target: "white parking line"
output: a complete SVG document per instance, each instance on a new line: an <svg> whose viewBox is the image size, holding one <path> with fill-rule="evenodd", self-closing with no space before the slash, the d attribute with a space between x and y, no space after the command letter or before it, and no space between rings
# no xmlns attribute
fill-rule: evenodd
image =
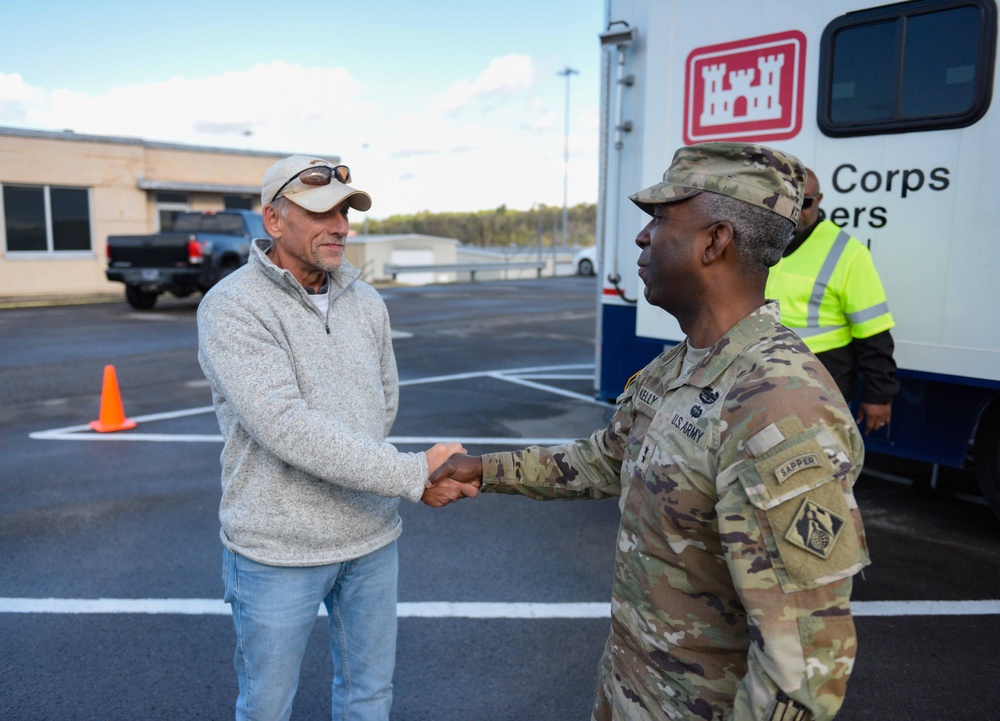
<svg viewBox="0 0 1000 721"><path fill-rule="evenodd" d="M519 376L507 374L495 373L488 375L491 377L517 384L534 389L548 392L565 397L585 402L594 403L604 406L608 405L601 401L592 397L549 386L530 380L523 376Z"/></svg>
<svg viewBox="0 0 1000 721"><path fill-rule="evenodd" d="M855 602L851 603L853 615L858 616L888 617L893 616L947 616L970 615L1000 615L1000 601L994 600L982 600L980 601L881 601Z"/></svg>
<svg viewBox="0 0 1000 721"><path fill-rule="evenodd" d="M41 614L141 614L230 615L229 606L219 599L112 599L0 598L0 613ZM402 602L397 605L400 618L455 618L502 619L609 618L609 603L570 603ZM537 382L541 380L587 380L590 376L566 372L592 370L593 364L534 367L455 374L400 381L400 387L488 377L585 402L606 405L594 398ZM1000 615L1000 601L985 600L981 601L882 601L856 602L852 604L853 615L862 617ZM32 433L29 437L39 440L179 442L223 442L219 434L119 433L101 434L93 432L87 423ZM396 445L429 445L444 440L458 441L466 445L545 446L566 443L574 439L553 437L471 437L442 439L436 436L390 436L387 440ZM139 424L212 413L212 405L183 410L132 417ZM320 606L319 615L326 615L325 609Z"/></svg>
<svg viewBox="0 0 1000 721"><path fill-rule="evenodd" d="M33 598L0 598L0 613L35 614L123 614L230 615L229 606L220 599L134 599L112 598L83 599ZM606 602L551 603L433 602L402 602L397 605L398 615L403 618L544 619L594 619L610 617L610 605ZM859 601L852 603L853 616L861 617L936 616L981 616L1000 615L1000 600L966 601L925 601ZM326 616L325 607L319 606L318 615Z"/></svg>
<svg viewBox="0 0 1000 721"><path fill-rule="evenodd" d="M488 377L529 387L538 390L585 402L606 405L592 397L536 382L539 379L585 379L591 377L563 373L559 371L591 370L595 367L591 364L561 365L464 373L401 381L399 386L406 386L446 382L484 377ZM222 443L223 439L220 434L177 434L125 432L95 433L87 423L30 433L29 437L35 440L88 441L130 441L183 443L188 442ZM386 441L397 445L416 444L428 445L444 441L457 441L467 445L554 445L568 442L575 439L553 437L545 438L522 438L478 437L446 438L434 436L390 436ZM140 424L210 413L214 411L211 405L196 408L132 417L133 421Z"/></svg>
<svg viewBox="0 0 1000 721"><path fill-rule="evenodd" d="M406 386L483 377L496 377L505 380L509 377L532 377L536 374L543 373L549 373L562 370L590 370L594 369L594 364L569 364L571 365L541 366L513 369L481 371L428 377L420 379L400 380L400 386Z"/></svg>

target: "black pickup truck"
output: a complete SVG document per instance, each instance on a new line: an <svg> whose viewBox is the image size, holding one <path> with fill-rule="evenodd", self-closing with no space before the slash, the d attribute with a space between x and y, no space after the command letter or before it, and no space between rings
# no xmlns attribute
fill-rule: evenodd
<svg viewBox="0 0 1000 721"><path fill-rule="evenodd" d="M105 274L109 280L125 283L126 301L136 309L149 309L154 306L159 295L167 290L177 297L185 297L196 291L205 292L221 279L247 262L251 241L255 238L267 237L260 214L242 210L188 212L177 215L172 231L157 234L109 236L107 240L108 267Z"/></svg>

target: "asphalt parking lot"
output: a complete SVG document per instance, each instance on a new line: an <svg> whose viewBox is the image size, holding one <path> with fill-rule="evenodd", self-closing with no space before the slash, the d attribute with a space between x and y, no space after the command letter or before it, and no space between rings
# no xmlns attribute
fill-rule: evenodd
<svg viewBox="0 0 1000 721"><path fill-rule="evenodd" d="M136 313L123 303L0 310L0 674L0 719L230 719L237 685L232 668L233 631L221 595L217 510L220 437L196 358L195 299L165 301L152 312ZM547 503L487 495L438 510L404 503L400 561L400 629L393 721L565 721L588 718L598 658L604 643L617 513L615 502ZM924 483L928 468L873 458L883 473L863 476L858 488L874 563L854 585L860 652L841 719L1000 719L1000 522L978 501L965 473L943 473L935 489ZM593 400L595 279L554 279L386 289L402 383L401 412L391 436L402 450L420 450L436 440L462 439L473 453L581 437L607 422L611 408ZM293 719L329 719L330 662L321 622L311 637ZM85 427L98 413L103 367L115 365L127 415L139 424L134 431L97 437Z"/></svg>

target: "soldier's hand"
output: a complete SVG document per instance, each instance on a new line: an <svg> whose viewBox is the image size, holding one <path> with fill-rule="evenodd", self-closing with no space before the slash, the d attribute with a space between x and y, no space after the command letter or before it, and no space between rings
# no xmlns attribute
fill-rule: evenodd
<svg viewBox="0 0 1000 721"><path fill-rule="evenodd" d="M466 449L459 442L452 442L448 443L437 443L425 452L428 463L428 473L432 475L446 459L456 453L466 453Z"/></svg>
<svg viewBox="0 0 1000 721"><path fill-rule="evenodd" d="M480 484L482 480L483 470L482 456L458 455L453 455L431 474L430 480L433 484L442 479L449 479L460 482Z"/></svg>

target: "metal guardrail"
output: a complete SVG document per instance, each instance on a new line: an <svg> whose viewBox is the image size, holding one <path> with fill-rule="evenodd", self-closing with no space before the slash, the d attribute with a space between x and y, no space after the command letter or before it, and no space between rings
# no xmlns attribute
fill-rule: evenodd
<svg viewBox="0 0 1000 721"><path fill-rule="evenodd" d="M463 263L412 265L384 264L383 273L390 275L394 282L398 274L413 272L470 272L472 281L474 282L476 273L482 271L495 271L533 269L537 270L537 277L541 278L543 269L546 265L547 261L517 261L505 263Z"/></svg>

